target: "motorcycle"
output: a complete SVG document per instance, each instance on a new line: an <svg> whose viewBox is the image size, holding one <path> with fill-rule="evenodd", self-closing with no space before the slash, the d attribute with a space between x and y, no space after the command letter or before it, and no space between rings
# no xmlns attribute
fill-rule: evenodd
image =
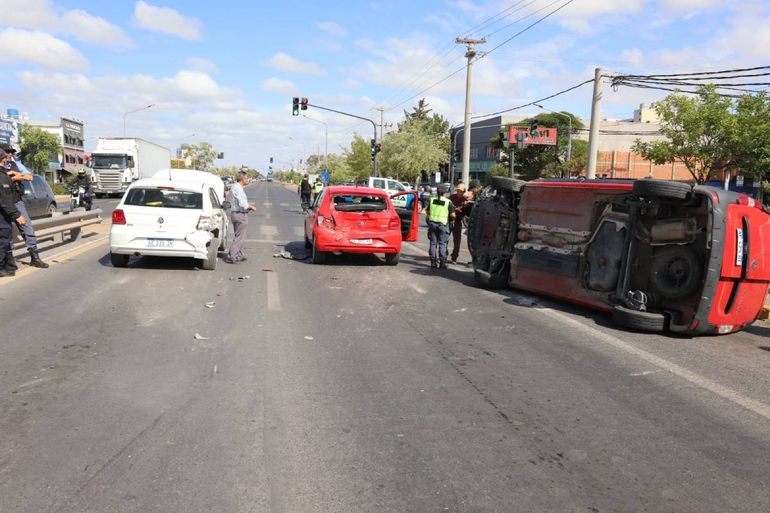
<svg viewBox="0 0 770 513"><path fill-rule="evenodd" d="M86 211L91 210L92 206L92 201L91 197L87 193L86 187L76 185L72 188L70 206L72 211L78 208L85 208Z"/></svg>

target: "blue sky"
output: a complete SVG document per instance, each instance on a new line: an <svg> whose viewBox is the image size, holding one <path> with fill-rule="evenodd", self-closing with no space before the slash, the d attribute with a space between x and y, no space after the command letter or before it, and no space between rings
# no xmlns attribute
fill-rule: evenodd
<svg viewBox="0 0 770 513"><path fill-rule="evenodd" d="M440 81L464 66L464 48L451 42L499 12L504 14L470 35L489 39L479 50L490 51L534 21L566 2L549 0L294 1L100 0L1 0L0 44L6 55L6 74L0 88L0 108L16 107L34 119L54 119L63 114L87 121L86 138L122 135L122 113L150 104L157 106L128 116L128 133L174 148L181 143L210 142L227 155L224 164L266 168L270 155L281 161L296 160L324 148L324 125L290 115L291 96L307 96L312 103L379 119L378 107L385 108L385 123L396 123L421 96L454 124L462 120L465 71ZM767 65L770 42L770 7L767 1L697 0L575 0L560 11L474 64L474 115L493 112L541 98L592 77L594 67L601 66L611 72L668 73ZM311 109L306 114L328 124L330 153L348 145L354 131L370 138L371 128L366 123ZM639 104L660 98L663 93L630 89L606 92L603 113L605 117L628 118ZM590 112L590 85L544 103L548 109L567 110L587 118ZM530 108L517 112L525 116L537 112Z"/></svg>

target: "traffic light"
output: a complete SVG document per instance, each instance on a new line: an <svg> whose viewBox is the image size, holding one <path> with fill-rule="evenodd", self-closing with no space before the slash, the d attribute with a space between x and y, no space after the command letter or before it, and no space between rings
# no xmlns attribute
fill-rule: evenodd
<svg viewBox="0 0 770 513"><path fill-rule="evenodd" d="M271 165L274 161L274 158L272 157L269 158L269 162Z"/></svg>
<svg viewBox="0 0 770 513"><path fill-rule="evenodd" d="M299 116L300 104L299 106L300 99L297 97L293 97L292 102L292 115L295 116Z"/></svg>
<svg viewBox="0 0 770 513"><path fill-rule="evenodd" d="M307 110L308 106L308 98L303 98L305 97L301 98L301 110L303 111Z"/></svg>
<svg viewBox="0 0 770 513"><path fill-rule="evenodd" d="M500 132L500 139L504 147L507 148L509 147L508 133L507 129Z"/></svg>
<svg viewBox="0 0 770 513"><path fill-rule="evenodd" d="M375 146L375 153L379 153L381 150L381 144L379 143L378 142Z"/></svg>
<svg viewBox="0 0 770 513"><path fill-rule="evenodd" d="M531 136L537 136L538 124L538 123L537 119L533 119L531 122L529 132Z"/></svg>
<svg viewBox="0 0 770 513"><path fill-rule="evenodd" d="M370 151L373 158L377 151L377 144L375 139L371 139L370 144Z"/></svg>
<svg viewBox="0 0 770 513"><path fill-rule="evenodd" d="M461 154L460 150L454 150L452 154L452 156L453 162L457 163L460 162L461 158Z"/></svg>

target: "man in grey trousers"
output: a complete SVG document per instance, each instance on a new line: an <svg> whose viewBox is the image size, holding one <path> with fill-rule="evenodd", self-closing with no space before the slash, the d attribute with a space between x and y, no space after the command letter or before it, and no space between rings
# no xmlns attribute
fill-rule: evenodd
<svg viewBox="0 0 770 513"><path fill-rule="evenodd" d="M236 182L232 187L230 191L231 199L231 218L234 230L234 239L230 247L228 255L222 261L232 264L239 263L247 260L243 252L244 239L248 222L248 212L257 210L255 206L249 204L243 187L248 184L249 180L247 173L240 171L236 174Z"/></svg>

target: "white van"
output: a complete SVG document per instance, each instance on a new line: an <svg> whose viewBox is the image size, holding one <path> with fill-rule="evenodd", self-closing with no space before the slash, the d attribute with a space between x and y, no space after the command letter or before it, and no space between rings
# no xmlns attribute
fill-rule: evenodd
<svg viewBox="0 0 770 513"><path fill-rule="evenodd" d="M393 179L377 177L369 177L368 182L368 186L371 187L386 190L389 196L403 192L407 192L407 189L399 182ZM406 208L409 196L404 195L392 199L394 206L398 208Z"/></svg>

